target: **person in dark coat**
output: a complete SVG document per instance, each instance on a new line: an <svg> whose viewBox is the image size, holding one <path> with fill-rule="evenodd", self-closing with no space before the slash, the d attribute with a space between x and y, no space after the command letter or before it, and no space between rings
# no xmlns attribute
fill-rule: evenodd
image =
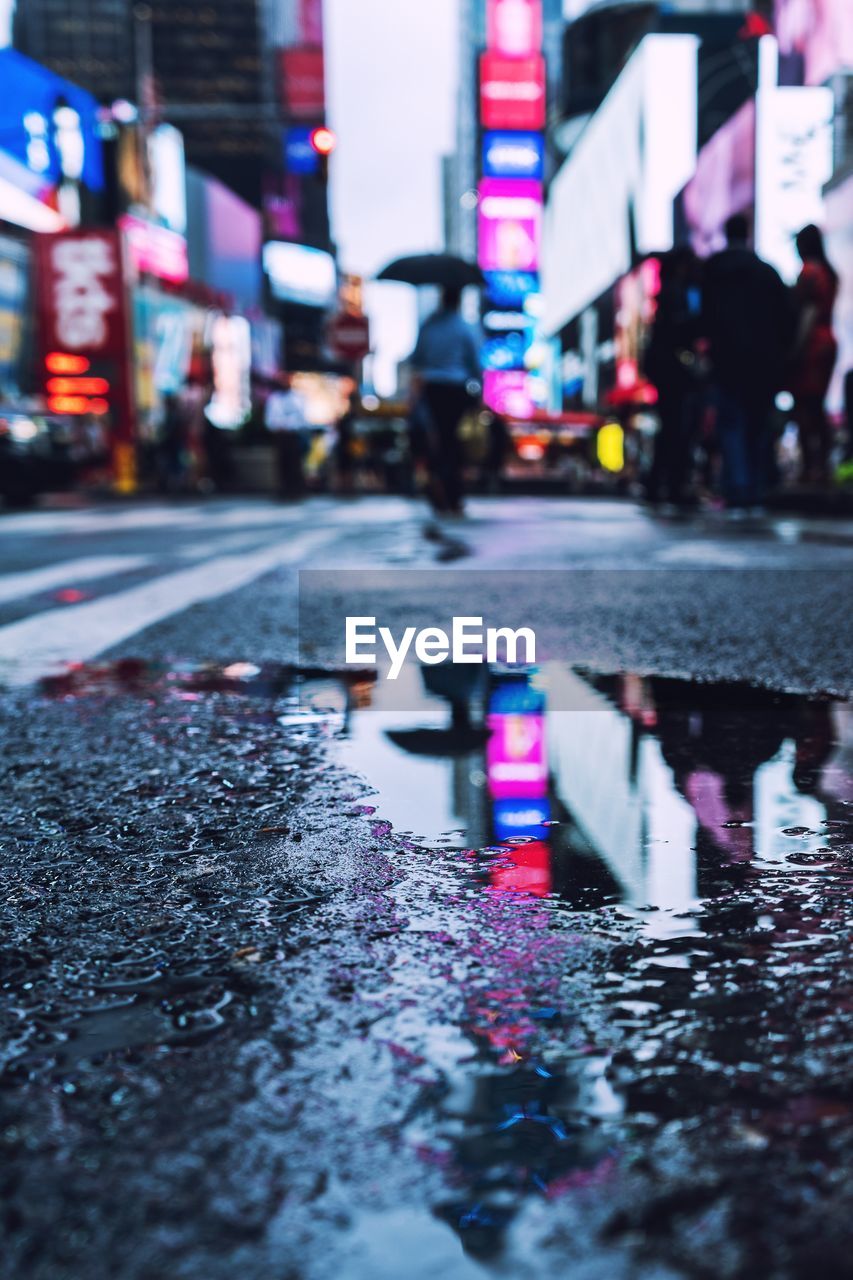
<svg viewBox="0 0 853 1280"><path fill-rule="evenodd" d="M748 223L744 216L734 215L725 226L728 247L710 258L706 264L703 294L703 327L709 346L718 438L723 460L723 495L729 509L756 508L763 502L770 461L770 421L775 397L782 385L786 360L792 344L795 320L790 296L778 273L748 246Z"/></svg>
<svg viewBox="0 0 853 1280"><path fill-rule="evenodd" d="M798 426L802 457L802 480L823 485L827 480L831 440L831 429L824 405L837 358L838 346L833 329L833 312L839 288L839 276L828 259L820 229L811 223L798 233L796 243L803 265L794 290L797 307L798 329L792 365L791 391L794 397L794 418Z"/></svg>
<svg viewBox="0 0 853 1280"><path fill-rule="evenodd" d="M645 373L657 390L659 427L654 443L654 455L647 482L646 495L650 502L658 503L664 490L668 501L679 506L687 505L691 448L694 431L698 382L698 364L695 347L698 338L701 304L698 261L691 250L680 247L661 257L660 289L655 317L644 361Z"/></svg>

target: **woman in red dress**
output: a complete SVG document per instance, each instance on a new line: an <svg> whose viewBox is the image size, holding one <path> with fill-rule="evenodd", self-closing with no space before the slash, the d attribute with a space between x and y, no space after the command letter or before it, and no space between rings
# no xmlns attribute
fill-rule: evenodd
<svg viewBox="0 0 853 1280"><path fill-rule="evenodd" d="M794 418L798 425L802 457L802 478L808 482L824 483L827 479L831 432L824 404L837 355L837 345L832 326L833 311L838 291L838 275L827 258L822 233L818 227L809 224L796 236L796 244L803 266L794 290L799 310L799 326L793 364L793 375L790 389L794 398Z"/></svg>

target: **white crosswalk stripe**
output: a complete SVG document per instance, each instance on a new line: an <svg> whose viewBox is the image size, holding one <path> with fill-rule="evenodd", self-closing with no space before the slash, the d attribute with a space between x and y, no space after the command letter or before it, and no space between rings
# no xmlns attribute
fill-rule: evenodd
<svg viewBox="0 0 853 1280"><path fill-rule="evenodd" d="M135 555L114 555L85 557L62 562L34 570L0 576L0 604L23 599L41 592L48 591L64 586L87 582L144 567L151 563L151 557Z"/></svg>
<svg viewBox="0 0 853 1280"><path fill-rule="evenodd" d="M299 564L340 535L332 529L310 531L242 555L217 555L203 562L72 608L54 608L0 628L0 683L10 688L27 685L67 662L91 660L96 655L164 619L202 601L213 599L238 589L277 567Z"/></svg>

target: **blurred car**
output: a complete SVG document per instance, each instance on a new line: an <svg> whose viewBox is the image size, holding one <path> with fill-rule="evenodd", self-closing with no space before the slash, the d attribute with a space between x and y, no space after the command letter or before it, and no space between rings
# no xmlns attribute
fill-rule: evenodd
<svg viewBox="0 0 853 1280"><path fill-rule="evenodd" d="M97 463L105 455L107 446L103 427L99 421L47 414L22 406L0 404L0 495L8 506L28 506L43 492L67 488L74 483L83 468Z"/></svg>

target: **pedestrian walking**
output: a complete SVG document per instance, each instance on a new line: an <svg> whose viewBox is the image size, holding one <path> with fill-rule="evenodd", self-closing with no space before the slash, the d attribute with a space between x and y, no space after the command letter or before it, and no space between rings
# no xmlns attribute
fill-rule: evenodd
<svg viewBox="0 0 853 1280"><path fill-rule="evenodd" d="M727 248L711 257L705 265L702 327L709 346L717 434L723 461L723 496L729 509L736 511L760 507L765 495L771 456L771 414L775 397L781 386L785 362L793 337L792 309L789 294L775 269L760 258L748 245L749 227L745 217L735 214L726 224Z"/></svg>
<svg viewBox="0 0 853 1280"><path fill-rule="evenodd" d="M657 390L659 428L654 441L654 452L646 487L646 498L656 505L664 492L670 503L683 508L688 502L691 450L695 432L699 383L699 363L695 347L700 334L701 295L698 259L690 249L678 248L662 257L657 309L644 362L646 375Z"/></svg>
<svg viewBox="0 0 853 1280"><path fill-rule="evenodd" d="M460 314L461 288L449 286L443 289L441 306L421 327L412 357L412 365L416 375L413 415L425 422L427 431L426 454L430 478L430 498L436 513L463 514L462 450L459 438L459 425L467 410L473 406L479 394L481 373L479 337L475 328L464 320Z"/></svg>
<svg viewBox="0 0 853 1280"><path fill-rule="evenodd" d="M159 452L159 469L160 487L163 492L169 494L181 493L185 486L187 431L187 415L178 393L170 392L163 397L162 419L160 429Z"/></svg>
<svg viewBox="0 0 853 1280"><path fill-rule="evenodd" d="M276 449L278 494L283 499L296 499L303 496L305 488L304 461L307 412L304 399L286 379L282 388L274 391L267 398L265 409L265 426L274 436Z"/></svg>
<svg viewBox="0 0 853 1280"><path fill-rule="evenodd" d="M796 237L796 245L803 265L794 290L797 312L797 328L791 369L790 390L794 398L793 415L798 427L802 462L801 477L806 483L825 484L827 480L831 442L831 431L824 404L839 349L833 330L833 312L838 292L838 275L827 257L822 233L817 226L810 224L802 229Z"/></svg>

